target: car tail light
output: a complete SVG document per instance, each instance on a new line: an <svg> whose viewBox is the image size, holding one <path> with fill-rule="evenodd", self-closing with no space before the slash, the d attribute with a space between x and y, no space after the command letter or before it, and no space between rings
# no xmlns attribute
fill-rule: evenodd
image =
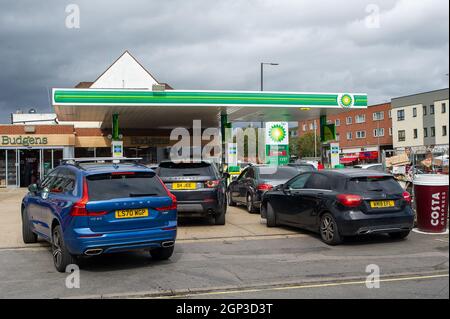
<svg viewBox="0 0 450 319"><path fill-rule="evenodd" d="M83 182L83 189L82 198L78 201L73 204L70 214L72 216L99 216L107 214L107 211L89 212L87 211L86 206L89 200L88 192L88 188L86 179L84 177Z"/></svg>
<svg viewBox="0 0 450 319"><path fill-rule="evenodd" d="M258 190L263 191L268 191L273 189L273 186L269 184L259 184L257 187Z"/></svg>
<svg viewBox="0 0 450 319"><path fill-rule="evenodd" d="M355 207L359 206L362 202L362 198L360 195L348 194L340 194L338 195L337 196L337 200L343 205L347 207Z"/></svg>
<svg viewBox="0 0 450 319"><path fill-rule="evenodd" d="M402 194L404 200L409 204L411 204L412 200L411 194L409 192L405 191Z"/></svg>
<svg viewBox="0 0 450 319"><path fill-rule="evenodd" d="M211 181L206 181L205 184L206 187L209 188L214 188L218 186L220 182L220 180L209 180Z"/></svg>
<svg viewBox="0 0 450 319"><path fill-rule="evenodd" d="M172 199L172 204L168 206L155 208L157 211L161 211L176 210L177 208L177 201L176 196L172 194L164 183L160 178L158 175L157 177L163 186L166 191L168 196Z"/></svg>

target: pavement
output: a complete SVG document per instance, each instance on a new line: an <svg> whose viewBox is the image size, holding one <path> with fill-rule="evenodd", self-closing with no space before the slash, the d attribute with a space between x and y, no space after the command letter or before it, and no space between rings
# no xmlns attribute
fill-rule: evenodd
<svg viewBox="0 0 450 319"><path fill-rule="evenodd" d="M169 261L153 261L146 252L136 252L99 256L83 261L80 272L80 288L67 289L66 284L68 274L58 273L53 267L49 246L43 243L24 246L21 242L19 205L23 190L0 190L1 219L0 230L0 298L238 298L409 298L449 298L448 278L449 262L449 235L428 235L413 233L405 240L392 240L388 236L378 235L348 239L343 245L332 247L322 243L317 235L291 228L267 228L258 214L249 214L242 208L232 208L227 212L227 226L210 226L199 220L182 221L174 254ZM380 269L380 288L368 289L365 284L368 275L367 266L374 264Z"/></svg>

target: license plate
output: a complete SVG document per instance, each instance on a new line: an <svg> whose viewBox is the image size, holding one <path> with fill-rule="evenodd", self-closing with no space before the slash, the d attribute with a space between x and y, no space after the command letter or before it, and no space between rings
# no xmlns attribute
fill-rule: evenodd
<svg viewBox="0 0 450 319"><path fill-rule="evenodd" d="M181 182L179 183L173 183L172 185L172 189L177 190L191 190L196 189L196 183Z"/></svg>
<svg viewBox="0 0 450 319"><path fill-rule="evenodd" d="M115 217L119 219L128 218L135 218L146 217L149 215L147 207L142 209L135 209L121 210L117 210L115 213Z"/></svg>
<svg viewBox="0 0 450 319"><path fill-rule="evenodd" d="M393 207L395 206L395 202L392 200L386 200L384 201L371 201L370 204L371 208L386 208Z"/></svg>

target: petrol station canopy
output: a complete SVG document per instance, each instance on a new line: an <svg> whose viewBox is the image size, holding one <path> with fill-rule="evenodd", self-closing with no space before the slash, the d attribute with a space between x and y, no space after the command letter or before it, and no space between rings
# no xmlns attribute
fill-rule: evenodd
<svg viewBox="0 0 450 319"><path fill-rule="evenodd" d="M226 114L228 122L298 121L338 113L345 109L361 109L367 107L367 95L363 93L324 93L249 91L216 91L194 90L162 90L142 89L103 89L55 88L52 93L53 105L60 121L98 121L103 123L102 127L107 128L111 126L111 119L113 114L119 114L121 128L159 128L192 127L192 120L202 120L202 127L218 127L220 123L220 116Z"/></svg>
<svg viewBox="0 0 450 319"><path fill-rule="evenodd" d="M75 88L55 88L52 92L52 102L59 121L77 122L82 121L94 121L102 123L102 128L110 128L113 113L119 115L121 128L130 128L145 129L149 128L170 129L177 127L191 128L193 120L202 120L202 127L218 127L224 117L229 122L297 121L340 112L344 109L367 108L367 94L325 93L238 91L174 90L169 85L160 83L130 52L126 51L93 82L82 82Z"/></svg>

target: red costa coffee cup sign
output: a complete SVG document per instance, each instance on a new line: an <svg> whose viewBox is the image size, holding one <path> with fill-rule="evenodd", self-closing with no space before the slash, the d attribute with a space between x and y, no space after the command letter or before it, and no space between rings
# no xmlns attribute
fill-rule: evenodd
<svg viewBox="0 0 450 319"><path fill-rule="evenodd" d="M414 190L416 206L417 222L417 226L420 231L432 233L441 233L446 232L447 226L447 220L449 203L448 199L449 193L449 175L425 174L420 175L416 175L414 179Z"/></svg>

